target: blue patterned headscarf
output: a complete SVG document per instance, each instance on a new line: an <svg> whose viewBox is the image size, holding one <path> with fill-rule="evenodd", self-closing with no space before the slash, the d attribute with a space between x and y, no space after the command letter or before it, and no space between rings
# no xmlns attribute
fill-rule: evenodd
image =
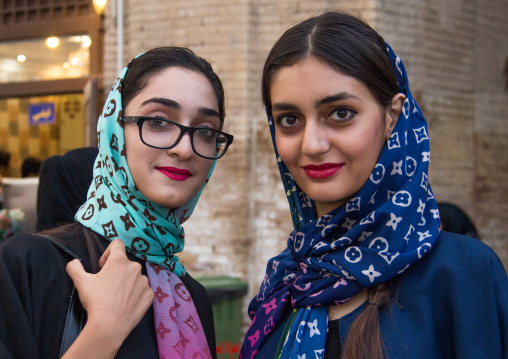
<svg viewBox="0 0 508 359"><path fill-rule="evenodd" d="M280 172L289 203L295 230L290 234L286 250L268 262L266 274L258 294L250 303L249 314L253 321L246 335L240 358L252 359L283 317L285 307L289 305L297 310L284 338L281 358L314 358L324 354L328 321L328 306L342 304L366 287L387 281L402 273L430 250L439 236L439 212L428 181L428 171L430 156L427 124L409 89L407 76L403 63L387 44L388 53L398 82L399 92L406 96L402 111L396 125L366 183L348 202L320 218L316 218L314 203L296 184L284 163L280 160L275 143L273 120L270 115L268 120Z"/></svg>
<svg viewBox="0 0 508 359"><path fill-rule="evenodd" d="M98 121L99 154L95 162L93 174L94 179L88 191L87 200L80 208L75 217L77 221L111 241L116 238L120 238L125 244L128 251L138 257L166 268L180 277L185 274L185 270L175 253L182 252L184 245L184 230L181 225L192 213L203 190L213 171L216 162L215 160L202 187L189 201L179 208L172 209L161 206L148 200L136 187L127 164L122 117L122 84L128 69L128 65L121 73L115 83L107 99L103 110Z"/></svg>

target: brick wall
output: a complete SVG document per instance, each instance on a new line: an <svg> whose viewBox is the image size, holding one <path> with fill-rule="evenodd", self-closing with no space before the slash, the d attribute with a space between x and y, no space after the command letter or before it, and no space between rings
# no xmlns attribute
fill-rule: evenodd
<svg viewBox="0 0 508 359"><path fill-rule="evenodd" d="M263 62L271 46L288 27L310 16L328 9L345 10L360 15L380 32L405 62L410 78L411 89L428 120L431 139L431 181L437 199L458 203L473 218L485 240L508 265L508 246L504 233L508 228L508 181L504 180L508 172L508 128L506 118L508 98L503 72L508 60L508 3L504 0L409 0L267 1L228 0L186 1L125 0L124 58L126 62L135 55L152 47L164 45L188 46L210 61L222 79L227 93L227 113L226 130L235 135L235 141L225 157L221 160L191 219L184 226L187 234L186 247L182 260L192 273L237 275L249 283L249 299L256 292L263 275L266 261L284 248L291 225L287 203L276 166L260 96L260 79ZM116 33L111 8L107 8L104 61L106 93L116 77Z"/></svg>
<svg viewBox="0 0 508 359"><path fill-rule="evenodd" d="M479 1L456 0L443 2L439 1L393 1L380 2L374 25L404 60L409 76L411 89L428 121L431 144L431 157L430 176L436 200L456 203L465 210L478 228L482 239L494 249L508 268L508 244L505 233L508 228L508 182L504 179L508 174L508 129L507 122L508 96L504 71L508 57L508 23L504 20L508 14L508 3L502 0L492 1Z"/></svg>

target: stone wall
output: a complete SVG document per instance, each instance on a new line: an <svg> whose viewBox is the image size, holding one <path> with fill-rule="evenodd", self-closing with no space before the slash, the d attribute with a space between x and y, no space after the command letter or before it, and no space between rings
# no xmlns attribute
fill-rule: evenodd
<svg viewBox="0 0 508 359"><path fill-rule="evenodd" d="M409 74L411 88L428 121L431 141L431 182L437 199L458 204L472 217L486 243L492 246L508 267L508 243L505 238L508 225L508 129L506 124L508 105L508 21L508 3L504 0L363 0L311 1L288 0L270 1L227 0L187 1L125 0L124 63L137 54L153 47L167 45L187 46L209 60L222 78L227 94L227 112L226 131L235 134L234 144L217 165L215 172L192 217L185 225L187 236L185 252L181 257L192 274L221 274L241 277L249 283L249 299L255 294L263 276L266 261L284 248L291 224L287 203L277 169L260 97L260 79L263 62L271 46L287 28L310 16L328 9L344 10L361 16L382 34L404 61ZM106 93L116 77L116 30L110 5L106 12L105 53L104 64Z"/></svg>
<svg viewBox="0 0 508 359"><path fill-rule="evenodd" d="M504 20L508 14L508 3L502 0L492 1L469 1L463 0L443 1L392 1L379 2L374 26L396 50L404 61L409 75L411 88L428 122L431 145L431 156L430 177L436 200L456 203L467 212L479 230L483 241L493 248L508 268L508 243L505 232L508 228L508 183L505 179L508 174L508 94L507 81L508 43L508 23Z"/></svg>

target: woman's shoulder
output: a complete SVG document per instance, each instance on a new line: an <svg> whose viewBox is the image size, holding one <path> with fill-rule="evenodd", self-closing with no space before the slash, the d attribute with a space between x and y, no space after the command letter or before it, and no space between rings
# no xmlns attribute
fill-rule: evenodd
<svg viewBox="0 0 508 359"><path fill-rule="evenodd" d="M422 259L418 261L399 277L404 285L409 286L416 285L422 288L427 288L431 291L436 291L439 287L446 292L449 288L461 286L465 283L473 283L480 285L489 286L493 281L500 283L506 282L506 272L502 263L497 255L489 246L475 238L447 232L442 232L435 245Z"/></svg>
<svg viewBox="0 0 508 359"><path fill-rule="evenodd" d="M489 262L500 262L499 258L495 252L486 244L475 238L458 234L442 231L434 247L428 254L430 261L440 263L446 264L450 266L457 266L461 268L464 266L482 266Z"/></svg>
<svg viewBox="0 0 508 359"><path fill-rule="evenodd" d="M54 261L60 262L61 261L67 262L75 257L82 258L86 250L86 246L80 235L80 228L74 225L63 226L57 231L51 230L35 234L21 234L15 235L7 239L0 247L0 260L8 265L23 262L27 264L35 264L42 267L51 265Z"/></svg>
<svg viewBox="0 0 508 359"><path fill-rule="evenodd" d="M34 234L19 234L9 237L0 247L0 261L10 261L18 259L23 259L35 261L43 260L45 258L55 253L59 253L55 245L51 243L48 239Z"/></svg>

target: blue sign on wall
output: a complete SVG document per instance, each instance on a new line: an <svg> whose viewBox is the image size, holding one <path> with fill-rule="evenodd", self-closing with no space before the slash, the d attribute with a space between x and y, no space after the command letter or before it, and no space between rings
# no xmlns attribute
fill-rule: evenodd
<svg viewBox="0 0 508 359"><path fill-rule="evenodd" d="M28 104L28 121L29 125L50 124L56 124L55 107L55 102L51 103L46 103Z"/></svg>

